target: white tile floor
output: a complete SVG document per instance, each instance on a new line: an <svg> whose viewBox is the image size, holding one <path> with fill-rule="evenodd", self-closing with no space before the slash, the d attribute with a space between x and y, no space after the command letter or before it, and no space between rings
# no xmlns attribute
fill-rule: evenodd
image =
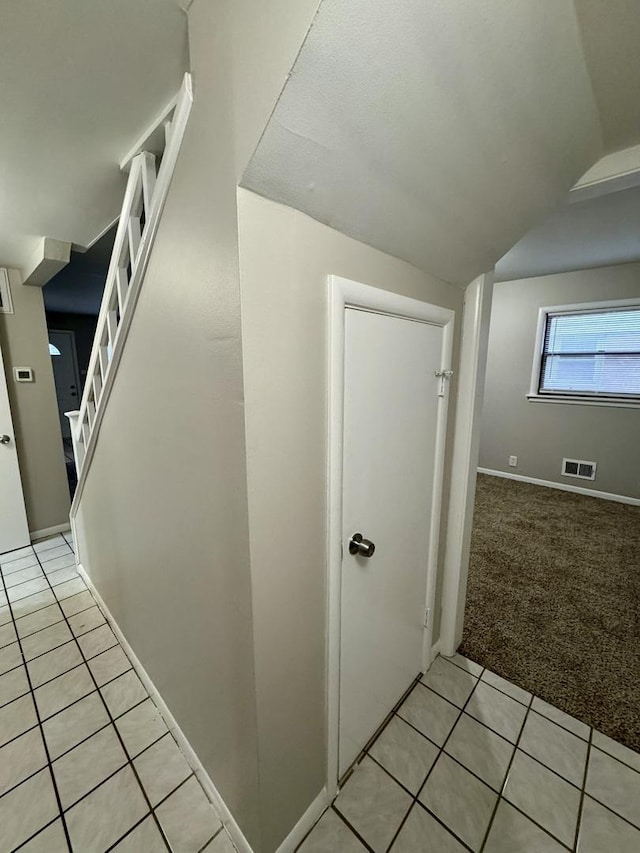
<svg viewBox="0 0 640 853"><path fill-rule="evenodd" d="M156 851L232 853L234 848L220 821L92 596L76 572L70 537L58 536L0 558L0 851L104 853L152 853ZM458 656L450 661L439 657L424 678L413 689L365 753L334 802L299 848L304 853L347 853L364 850L421 853L549 853L571 849L583 853L640 853L640 756L472 662Z"/></svg>
<svg viewBox="0 0 640 853"><path fill-rule="evenodd" d="M400 853L560 853L567 850L583 853L640 853L640 756L471 661L458 656L452 659L437 658L428 673L415 686L359 760L336 799L298 849L302 853L322 853L370 851Z"/></svg>
<svg viewBox="0 0 640 853"><path fill-rule="evenodd" d="M92 596L76 571L71 536L60 535L0 557L0 853L17 850L27 853L101 853L110 849L122 853L155 853L162 850L177 853L233 853L234 848L214 810Z"/></svg>

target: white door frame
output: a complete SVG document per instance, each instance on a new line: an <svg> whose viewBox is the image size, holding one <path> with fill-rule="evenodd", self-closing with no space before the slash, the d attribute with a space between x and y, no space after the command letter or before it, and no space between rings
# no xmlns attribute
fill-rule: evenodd
<svg viewBox="0 0 640 853"><path fill-rule="evenodd" d="M443 577L439 652L446 656L453 656L461 643L463 629L479 449L494 275L493 271L475 279L465 291L453 449Z"/></svg>
<svg viewBox="0 0 640 853"><path fill-rule="evenodd" d="M345 310L349 307L428 323L443 327L442 369L451 369L451 363L455 312L451 310L336 276L329 276L328 415L327 474L327 516L328 522L327 563L327 731L328 756L327 769L327 791L330 798L337 792L338 776L341 595L342 555L343 428L344 366ZM436 434L436 458L428 560L426 606L433 615L437 570L437 560L448 402L448 389L439 407ZM424 635L423 664L425 671L431 661L433 617Z"/></svg>
<svg viewBox="0 0 640 853"><path fill-rule="evenodd" d="M15 484L19 493L14 496L13 505L14 515L11 522L12 530L17 530L13 546L10 550L14 550L29 545L31 541L25 503L23 477L17 451L16 433L14 423L9 394L9 387L5 377L5 369L3 351L0 343L0 404L6 402L6 412L3 412L2 428L10 438L11 451L16 453L16 480Z"/></svg>
<svg viewBox="0 0 640 853"><path fill-rule="evenodd" d="M68 335L70 342L70 348L74 374L76 381L76 391L78 400L81 399L83 390L78 361L75 331L71 330L54 328L47 328L49 343L51 334ZM63 436L64 439L64 425L65 421L69 424L61 407L58 395L58 389L56 385L56 399ZM52 355L52 359L56 357Z"/></svg>

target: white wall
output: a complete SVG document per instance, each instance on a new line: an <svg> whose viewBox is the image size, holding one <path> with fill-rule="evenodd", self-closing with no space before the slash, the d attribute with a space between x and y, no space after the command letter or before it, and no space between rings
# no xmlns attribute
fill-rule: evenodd
<svg viewBox="0 0 640 853"><path fill-rule="evenodd" d="M29 527L30 531L38 531L68 523L70 503L53 373L48 347L48 336L42 291L39 287L23 286L20 273L16 270L8 270L14 310L15 314L0 314L0 344L2 348ZM13 374L13 366L33 367L35 380L31 383L16 383Z"/></svg>
<svg viewBox="0 0 640 853"><path fill-rule="evenodd" d="M460 313L464 291L342 234L294 210L240 189L238 195L247 466L258 729L265 849L273 850L323 787L326 778L325 611L326 582L327 276L334 274L453 309Z"/></svg>
<svg viewBox="0 0 640 853"><path fill-rule="evenodd" d="M632 497L640 498L640 448L637 410L598 406L531 402L525 397L529 391L539 307L628 298L640 298L640 264L626 264L514 281L497 283L494 288L480 453L480 467ZM596 481L561 477L560 472L563 456L596 461L598 465ZM518 468L509 468L508 455L518 455Z"/></svg>
<svg viewBox="0 0 640 853"><path fill-rule="evenodd" d="M189 8L189 38L196 93L190 121L145 281L97 444L78 514L80 559L256 851L270 851L263 843L261 789L256 711L247 502L236 195L237 177L253 147L279 93L317 5L317 0L279 0L262 9L248 0L196 1Z"/></svg>

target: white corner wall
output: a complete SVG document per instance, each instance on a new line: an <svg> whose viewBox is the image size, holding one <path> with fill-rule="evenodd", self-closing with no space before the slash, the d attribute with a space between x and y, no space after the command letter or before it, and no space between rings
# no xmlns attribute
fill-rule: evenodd
<svg viewBox="0 0 640 853"><path fill-rule="evenodd" d="M48 333L41 287L23 287L20 271L8 270L14 314L0 314L0 344L3 354L29 529L33 532L68 524L70 500L52 365L48 347ZM28 366L33 368L35 381L31 383L16 383L13 373L14 366Z"/></svg>
<svg viewBox="0 0 640 853"><path fill-rule="evenodd" d="M271 111L317 7L318 0L279 0L259 8L248 0L196 1L189 8L189 40L195 91L194 104L158 234L81 499L77 521L80 560L256 853L273 853L264 839L260 747L258 739L248 524L236 193L237 179Z"/></svg>
<svg viewBox="0 0 640 853"><path fill-rule="evenodd" d="M326 598L326 490L328 274L334 274L456 310L454 353L457 360L463 291L322 224L297 211L240 189L238 195L248 493L258 730L265 850L275 849L325 785L326 775L325 612ZM454 405L450 406L449 439L455 416ZM449 440L445 476L448 481L451 448ZM455 383L450 398L455 399Z"/></svg>
<svg viewBox="0 0 640 853"><path fill-rule="evenodd" d="M640 498L640 448L638 424L640 413L637 409L572 404L531 402L525 397L529 391L539 307L628 298L640 298L640 264L626 264L514 281L496 283L494 287L479 464L483 468L629 497ZM597 476L594 481L562 477L560 473L563 456L598 462ZM508 466L508 455L518 455L518 465L515 469Z"/></svg>

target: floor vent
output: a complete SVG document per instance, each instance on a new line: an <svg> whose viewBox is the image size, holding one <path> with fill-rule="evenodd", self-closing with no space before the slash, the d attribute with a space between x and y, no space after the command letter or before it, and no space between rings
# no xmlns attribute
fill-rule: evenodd
<svg viewBox="0 0 640 853"><path fill-rule="evenodd" d="M588 461L564 458L561 472L563 476L573 477L582 479L595 480L596 472L596 463Z"/></svg>

